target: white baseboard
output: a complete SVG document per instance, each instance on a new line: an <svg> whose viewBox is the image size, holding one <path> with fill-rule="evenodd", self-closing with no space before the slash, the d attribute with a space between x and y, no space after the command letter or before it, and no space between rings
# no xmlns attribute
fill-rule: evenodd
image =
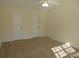
<svg viewBox="0 0 79 59"><path fill-rule="evenodd" d="M27 39L37 37L41 37L46 36L45 33L41 33L37 35L34 33L27 35L23 35L23 39Z"/></svg>

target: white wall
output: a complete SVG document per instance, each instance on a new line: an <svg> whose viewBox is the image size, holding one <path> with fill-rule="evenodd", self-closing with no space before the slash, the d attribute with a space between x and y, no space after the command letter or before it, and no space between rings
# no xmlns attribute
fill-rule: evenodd
<svg viewBox="0 0 79 59"><path fill-rule="evenodd" d="M1 27L2 23L2 8L0 8L0 43L2 40L2 25ZM1 47L1 42L0 45Z"/></svg>
<svg viewBox="0 0 79 59"><path fill-rule="evenodd" d="M75 48L79 48L79 1L77 0L61 0L60 5L58 6L54 6L52 9L48 11L47 18L47 28L48 26L47 31L48 34L47 35L52 38L61 42L70 42L72 46L77 47Z"/></svg>

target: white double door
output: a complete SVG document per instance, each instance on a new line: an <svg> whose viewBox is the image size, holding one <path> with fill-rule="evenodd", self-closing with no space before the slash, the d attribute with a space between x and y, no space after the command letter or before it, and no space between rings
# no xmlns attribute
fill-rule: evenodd
<svg viewBox="0 0 79 59"><path fill-rule="evenodd" d="M15 14L13 16L13 40L22 39L23 37L23 28L22 15L19 13Z"/></svg>
<svg viewBox="0 0 79 59"><path fill-rule="evenodd" d="M24 30L23 25L23 18L21 13L16 13L18 14L14 14L13 19L13 40L23 39L23 28ZM33 21L33 31L32 35L36 37L37 36L39 35L39 20L37 16L34 16ZM26 32L27 36L29 35L27 34ZM28 20L29 20L29 19L28 18ZM27 39L27 38L26 37L26 39Z"/></svg>
<svg viewBox="0 0 79 59"><path fill-rule="evenodd" d="M39 16L34 16L33 19L33 35L34 37L38 37L40 34L40 22L39 18L40 20Z"/></svg>

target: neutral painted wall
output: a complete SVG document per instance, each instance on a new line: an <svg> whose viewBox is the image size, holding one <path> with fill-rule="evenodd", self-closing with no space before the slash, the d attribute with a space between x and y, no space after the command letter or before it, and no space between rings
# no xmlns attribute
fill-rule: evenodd
<svg viewBox="0 0 79 59"><path fill-rule="evenodd" d="M3 40L3 25L2 27L3 23L3 14L2 13L3 9L1 5L0 7L0 45L1 47L1 43Z"/></svg>
<svg viewBox="0 0 79 59"><path fill-rule="evenodd" d="M0 8L0 42L2 39L1 40L2 37L2 25L1 27L2 23L2 8Z"/></svg>
<svg viewBox="0 0 79 59"><path fill-rule="evenodd" d="M47 32L48 34L47 35L52 38L61 42L70 42L71 44L72 45L77 48L79 48L79 1L77 0L61 0L59 6L54 6L52 9L48 11L47 18Z"/></svg>
<svg viewBox="0 0 79 59"><path fill-rule="evenodd" d="M0 9L0 24L3 24L1 25L0 25L1 27L0 28L3 30L0 30L0 34L1 38L0 36L0 42L11 41L13 40L13 27L12 22L13 24L13 17L16 16L14 15L18 13L21 14L23 22L23 33L25 38L27 39L27 37L31 37L33 33L33 17L35 16L39 16L40 17L39 26L39 31L41 35L45 35L45 19L46 15L45 12L35 10L31 10L24 8L17 7L7 6L1 6ZM2 10L2 11L1 12L1 10ZM1 20L1 18L2 18L2 19Z"/></svg>

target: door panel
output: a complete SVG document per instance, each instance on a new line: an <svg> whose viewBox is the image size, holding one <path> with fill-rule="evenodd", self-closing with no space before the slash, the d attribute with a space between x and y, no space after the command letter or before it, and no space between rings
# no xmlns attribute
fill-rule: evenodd
<svg viewBox="0 0 79 59"><path fill-rule="evenodd" d="M14 14L13 21L13 40L20 39L24 38L22 36L23 28L22 21L22 17L20 13L16 13L18 14Z"/></svg>
<svg viewBox="0 0 79 59"><path fill-rule="evenodd" d="M38 35L39 37L39 16L34 16L33 21L33 36L37 37Z"/></svg>

